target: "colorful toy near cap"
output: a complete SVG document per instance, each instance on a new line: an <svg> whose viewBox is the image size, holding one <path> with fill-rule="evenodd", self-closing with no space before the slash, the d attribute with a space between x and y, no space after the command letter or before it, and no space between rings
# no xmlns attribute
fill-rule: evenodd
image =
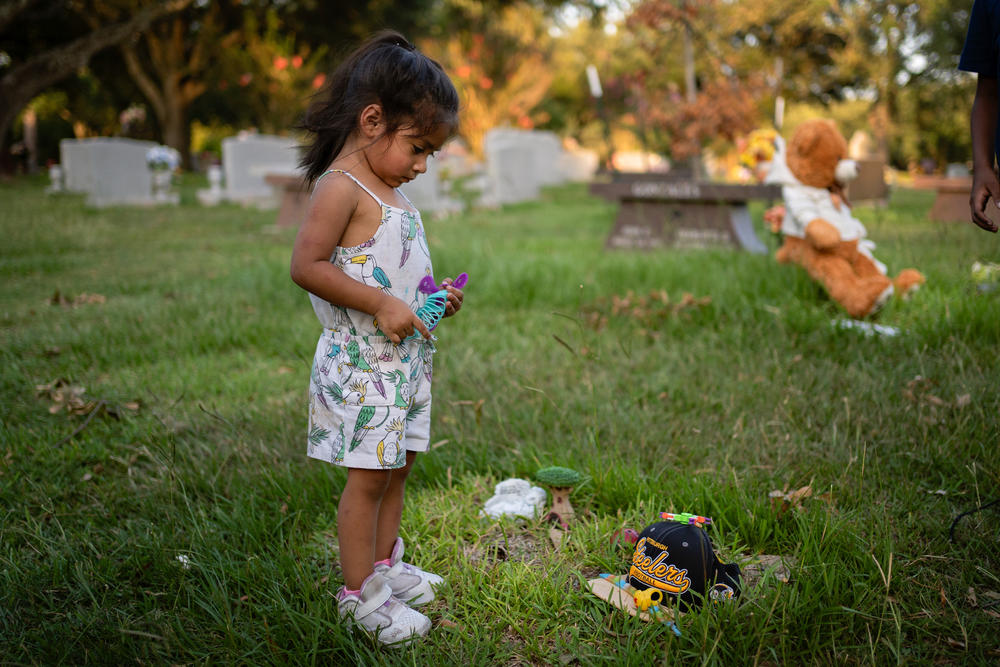
<svg viewBox="0 0 1000 667"><path fill-rule="evenodd" d="M712 524L712 519L708 517L687 513L678 513L660 512L660 518L669 521L674 521L680 523L685 523L691 525L697 525L702 526Z"/></svg>
<svg viewBox="0 0 1000 667"><path fill-rule="evenodd" d="M663 594L659 590L652 588L636 591L633 595L633 599L637 608L641 611L645 611L652 607L660 604L663 598Z"/></svg>

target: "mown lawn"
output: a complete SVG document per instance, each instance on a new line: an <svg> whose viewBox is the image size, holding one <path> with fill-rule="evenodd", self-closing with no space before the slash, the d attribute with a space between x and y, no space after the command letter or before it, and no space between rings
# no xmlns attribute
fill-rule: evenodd
<svg viewBox="0 0 1000 667"><path fill-rule="evenodd" d="M392 653L342 630L331 594L338 585L334 512L344 472L305 458L305 394L317 326L306 296L287 277L293 230L274 228L274 212L193 205L194 178L185 181L185 203L176 208L91 210L76 196L47 197L39 180L0 183L0 661L4 664L844 664L987 664L1000 660L1000 517L995 506L951 522L1000 496L1000 284L980 290L969 272L974 261L1000 262L1000 239L970 226L927 222L929 193L897 190L888 209L858 208L882 260L895 270L915 265L929 282L911 301L890 303L876 321L901 330L894 338L834 328L839 311L802 272L765 257L721 249L637 254L601 250L616 209L576 185L551 190L538 202L432 221L428 225L437 276L470 273L465 309L438 329L432 452L420 458L410 482L403 531L409 557L450 582L427 612L436 626L426 641ZM614 531L651 524L663 509L713 516L712 539L725 558L746 562L764 554L784 556L791 565L787 583L771 572L747 587L739 603L682 616L680 634L633 620L583 592L586 577L624 570L630 552L611 543ZM552 464L571 466L589 477L573 496L578 518L557 550L548 539L548 524L478 517L496 482ZM784 512L768 493L804 488L812 494Z"/></svg>

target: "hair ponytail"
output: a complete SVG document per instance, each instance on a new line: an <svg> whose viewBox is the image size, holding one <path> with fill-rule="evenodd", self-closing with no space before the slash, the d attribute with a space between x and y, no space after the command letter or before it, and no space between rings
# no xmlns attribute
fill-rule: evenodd
<svg viewBox="0 0 1000 667"><path fill-rule="evenodd" d="M390 134L398 130L404 122L411 122L426 132L443 123L457 126L458 98L456 90L440 65L420 52L399 32L388 30L375 34L344 59L331 75L329 83L317 96L308 109L300 126L315 137L306 147L300 165L305 169L308 182L314 182L337 156L356 127L361 111L370 104L380 104Z"/></svg>

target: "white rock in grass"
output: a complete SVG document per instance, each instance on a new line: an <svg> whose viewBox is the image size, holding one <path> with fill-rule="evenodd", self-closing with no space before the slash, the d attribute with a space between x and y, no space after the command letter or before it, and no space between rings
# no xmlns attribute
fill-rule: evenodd
<svg viewBox="0 0 1000 667"><path fill-rule="evenodd" d="M545 490L539 487L531 485L529 481L517 478L512 478L499 482L495 488L495 495L486 501L482 514L496 519L502 516L517 516L534 519L546 503L547 495Z"/></svg>
<svg viewBox="0 0 1000 667"><path fill-rule="evenodd" d="M871 336L876 334L889 337L894 337L901 333L900 329L890 326L877 324L865 321L840 319L833 321L834 326L841 329L853 329L863 332L866 336Z"/></svg>

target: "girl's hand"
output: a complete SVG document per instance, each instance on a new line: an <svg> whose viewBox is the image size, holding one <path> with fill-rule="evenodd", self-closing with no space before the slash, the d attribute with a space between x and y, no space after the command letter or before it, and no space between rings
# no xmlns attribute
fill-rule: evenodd
<svg viewBox="0 0 1000 667"><path fill-rule="evenodd" d="M395 344L398 344L417 330L428 342L432 339L432 335L424 324L410 308L400 299L386 295L374 314L375 320L379 329Z"/></svg>
<svg viewBox="0 0 1000 667"><path fill-rule="evenodd" d="M442 284L448 291L448 302L445 309L444 317L448 317L453 315L461 309L464 298L464 295L461 289L452 286L453 279L449 278L443 279Z"/></svg>

